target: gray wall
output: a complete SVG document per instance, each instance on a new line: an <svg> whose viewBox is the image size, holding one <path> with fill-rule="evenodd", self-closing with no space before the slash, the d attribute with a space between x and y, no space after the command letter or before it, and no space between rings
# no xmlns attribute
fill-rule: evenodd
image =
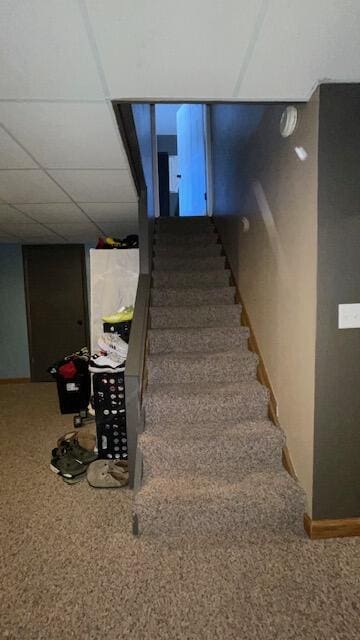
<svg viewBox="0 0 360 640"><path fill-rule="evenodd" d="M166 152L170 155L177 155L177 135L157 135L157 152Z"/></svg>
<svg viewBox="0 0 360 640"><path fill-rule="evenodd" d="M30 376L25 298L22 252L21 244L0 244L0 333L0 378L25 378Z"/></svg>
<svg viewBox="0 0 360 640"><path fill-rule="evenodd" d="M360 303L360 85L325 85L321 88L320 99L318 224L318 286L315 415L315 435L313 513L314 518L360 517L360 329L338 330L338 303Z"/></svg>
<svg viewBox="0 0 360 640"><path fill-rule="evenodd" d="M219 214L227 214L240 210L243 203L248 155L247 142L259 125L264 113L264 107L257 105L225 104L211 105L212 153L214 211Z"/></svg>
<svg viewBox="0 0 360 640"><path fill-rule="evenodd" d="M315 355L316 320L317 213L318 97L318 91L307 105L298 105L300 117L297 129L291 137L284 139L279 130L280 119L285 105L221 105L212 107L212 132L214 163L215 207L214 211L215 221L252 325L277 402L279 421L286 434L287 443L298 478L307 495L307 512L311 516L313 483ZM296 146L303 146L309 155L303 163L294 151ZM249 231L244 233L242 222L243 215L250 221Z"/></svg>
<svg viewBox="0 0 360 640"><path fill-rule="evenodd" d="M143 170L147 189L147 210L150 217L154 216L154 203L153 180L153 165L152 150L151 127L150 104L139 104L135 103L132 106L134 120L138 141L142 163Z"/></svg>

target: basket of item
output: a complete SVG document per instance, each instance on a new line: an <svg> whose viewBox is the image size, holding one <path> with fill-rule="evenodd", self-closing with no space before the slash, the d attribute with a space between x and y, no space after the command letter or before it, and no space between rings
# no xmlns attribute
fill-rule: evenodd
<svg viewBox="0 0 360 640"><path fill-rule="evenodd" d="M89 368L89 363L90 355L88 349L85 347L79 351L65 357L55 363L47 370L56 381L58 393L60 412L63 414L75 414L74 421L74 426L80 426L87 417L87 411L90 399L91 387Z"/></svg>

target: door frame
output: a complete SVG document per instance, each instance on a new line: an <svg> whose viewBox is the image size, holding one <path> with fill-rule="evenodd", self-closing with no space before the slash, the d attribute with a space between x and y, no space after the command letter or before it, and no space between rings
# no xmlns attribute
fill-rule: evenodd
<svg viewBox="0 0 360 640"><path fill-rule="evenodd" d="M211 146L211 116L210 103L206 102L190 100L177 101L171 100L163 100L150 103L151 123L151 132L153 156L153 179L154 199L155 217L160 217L160 203L158 171L157 142L155 109L157 104L171 104L175 103L188 104L199 104L203 105L203 124L205 151L205 168L206 190L206 216L213 217L213 178ZM144 102L142 101L134 101L137 102Z"/></svg>
<svg viewBox="0 0 360 640"><path fill-rule="evenodd" d="M50 246L45 244L36 245L32 244L30 245L22 245L23 268L24 278L25 301L27 325L28 345L28 351L30 371L30 381L33 383L34 379L33 362L32 355L33 354L31 316L30 307L29 284L28 261L29 253L29 249L35 247ZM85 244L52 244L51 247L58 246L64 247L73 246L81 248L81 272L83 287L84 323L84 332L87 346L90 347L89 340L90 340L89 319L88 292L85 251Z"/></svg>

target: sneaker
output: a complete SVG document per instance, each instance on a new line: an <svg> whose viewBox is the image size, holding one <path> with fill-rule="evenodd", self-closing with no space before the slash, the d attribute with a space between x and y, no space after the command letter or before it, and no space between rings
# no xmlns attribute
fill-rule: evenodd
<svg viewBox="0 0 360 640"><path fill-rule="evenodd" d="M132 320L134 311L133 305L128 307L122 307L115 313L109 316L103 317L102 320L107 323L111 324L115 324L120 322L124 322Z"/></svg>
<svg viewBox="0 0 360 640"><path fill-rule="evenodd" d="M87 468L87 464L74 457L72 453L71 449L68 445L53 449L50 465L50 469L54 472L60 475L63 479L67 479L71 480L76 478L79 476L83 476ZM89 456L89 463L95 460L97 456L91 455L93 456Z"/></svg>
<svg viewBox="0 0 360 640"><path fill-rule="evenodd" d="M110 334L106 333L101 336L98 341L98 345L102 351L107 352L115 353L126 358L128 351L128 345L121 337L116 334Z"/></svg>
<svg viewBox="0 0 360 640"><path fill-rule="evenodd" d="M111 354L111 357L107 356L97 355L95 354L90 361L89 367L89 371L93 373L102 373L100 372L114 373L121 372L125 370L125 358L122 358L116 354Z"/></svg>

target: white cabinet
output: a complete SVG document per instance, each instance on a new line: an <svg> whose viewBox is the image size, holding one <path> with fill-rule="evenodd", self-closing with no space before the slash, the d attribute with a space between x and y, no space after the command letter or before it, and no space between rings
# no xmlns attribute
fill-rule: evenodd
<svg viewBox="0 0 360 640"><path fill-rule="evenodd" d="M113 313L123 306L134 305L139 275L139 249L116 250L90 249L90 328L91 348L92 352L97 351L97 340L102 331L102 317Z"/></svg>

